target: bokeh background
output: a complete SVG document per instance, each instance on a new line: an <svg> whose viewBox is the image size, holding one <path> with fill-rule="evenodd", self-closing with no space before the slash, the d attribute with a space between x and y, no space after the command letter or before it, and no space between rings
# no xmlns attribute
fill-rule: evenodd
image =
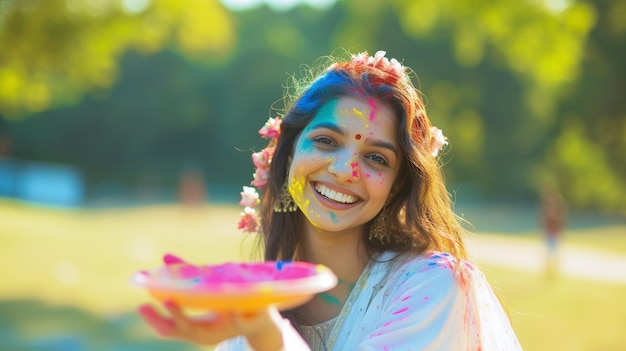
<svg viewBox="0 0 626 351"><path fill-rule="evenodd" d="M134 271L159 265L162 253L173 252L194 262L209 263L249 259L255 240L237 231L239 191L252 180L251 152L264 146L256 131L269 118L279 113L290 79L325 55L383 50L414 70L416 83L425 95L429 117L451 140L443 156L448 186L458 214L468 221L470 251L504 301L525 350L626 350L626 179L626 3L622 0L367 0L265 0L0 0L0 350L199 350L196 346L160 340L137 318L133 308L149 298L128 282ZM546 274L546 247L539 219L539 195L547 188L558 191L567 204L568 220L559 248L558 273Z"/></svg>

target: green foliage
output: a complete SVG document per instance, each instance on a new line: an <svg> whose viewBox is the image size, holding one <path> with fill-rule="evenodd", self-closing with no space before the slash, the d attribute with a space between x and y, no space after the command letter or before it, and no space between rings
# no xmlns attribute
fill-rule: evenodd
<svg viewBox="0 0 626 351"><path fill-rule="evenodd" d="M572 207L592 207L626 214L626 202L620 196L626 187L626 145L625 65L626 8L620 0L569 1L561 8L551 8L548 1L503 1L342 0L326 11L300 6L286 12L273 12L267 6L239 12L228 12L214 0L175 1L165 0L148 1L146 9L128 9L132 1L26 0L0 2L0 115L0 134L12 138L15 157L76 164L85 170L91 185L113 180L128 184L173 185L181 168L190 163L202 168L210 182L245 184L251 179L250 151L263 145L256 132L266 119L281 111L284 84L291 75L299 76L304 65L339 48L352 52L384 50L415 70L416 78L426 97L429 116L450 137L451 145L443 155L450 187L462 199L466 194L532 201L545 178L556 181Z"/></svg>
<svg viewBox="0 0 626 351"><path fill-rule="evenodd" d="M158 52L171 45L190 57L210 61L226 60L234 45L235 35L230 16L217 1L194 0L182 2L175 0L156 0L146 2L147 8L131 8L132 1L103 0L99 1L65 0L12 0L0 2L0 89L0 112L7 118L15 118L25 113L39 112L58 105L78 101L85 92L108 89L115 84L118 73L119 60L124 52L134 49L147 54Z"/></svg>

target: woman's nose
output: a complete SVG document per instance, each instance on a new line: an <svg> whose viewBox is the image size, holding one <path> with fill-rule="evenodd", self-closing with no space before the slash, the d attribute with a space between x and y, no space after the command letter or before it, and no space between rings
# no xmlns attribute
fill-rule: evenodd
<svg viewBox="0 0 626 351"><path fill-rule="evenodd" d="M337 177L340 181L351 182L355 182L359 180L361 176L361 172L360 165L357 155L353 153L342 153L333 159L328 168L329 172Z"/></svg>

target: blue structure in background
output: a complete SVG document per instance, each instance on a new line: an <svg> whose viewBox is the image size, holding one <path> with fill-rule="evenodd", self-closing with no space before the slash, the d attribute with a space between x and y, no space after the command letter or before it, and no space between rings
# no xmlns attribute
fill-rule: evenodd
<svg viewBox="0 0 626 351"><path fill-rule="evenodd" d="M81 171L75 167L58 164L29 161L20 161L9 158L0 158L0 197L8 197L31 203L59 207L77 207L82 205L84 197L84 180Z"/></svg>
<svg viewBox="0 0 626 351"><path fill-rule="evenodd" d="M15 181L17 179L15 162L10 159L0 157L0 197L14 197Z"/></svg>

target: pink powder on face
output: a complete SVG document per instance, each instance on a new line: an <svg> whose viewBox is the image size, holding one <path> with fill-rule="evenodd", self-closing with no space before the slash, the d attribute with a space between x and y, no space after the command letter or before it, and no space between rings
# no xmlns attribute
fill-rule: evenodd
<svg viewBox="0 0 626 351"><path fill-rule="evenodd" d="M373 98L369 98L368 101L368 103L371 108L369 118L370 122L371 122L375 119L377 110L378 110L378 107L375 100Z"/></svg>
<svg viewBox="0 0 626 351"><path fill-rule="evenodd" d="M352 177L354 178L358 178L359 176L359 169L360 171L359 163L357 162L352 162L350 165L352 169Z"/></svg>

